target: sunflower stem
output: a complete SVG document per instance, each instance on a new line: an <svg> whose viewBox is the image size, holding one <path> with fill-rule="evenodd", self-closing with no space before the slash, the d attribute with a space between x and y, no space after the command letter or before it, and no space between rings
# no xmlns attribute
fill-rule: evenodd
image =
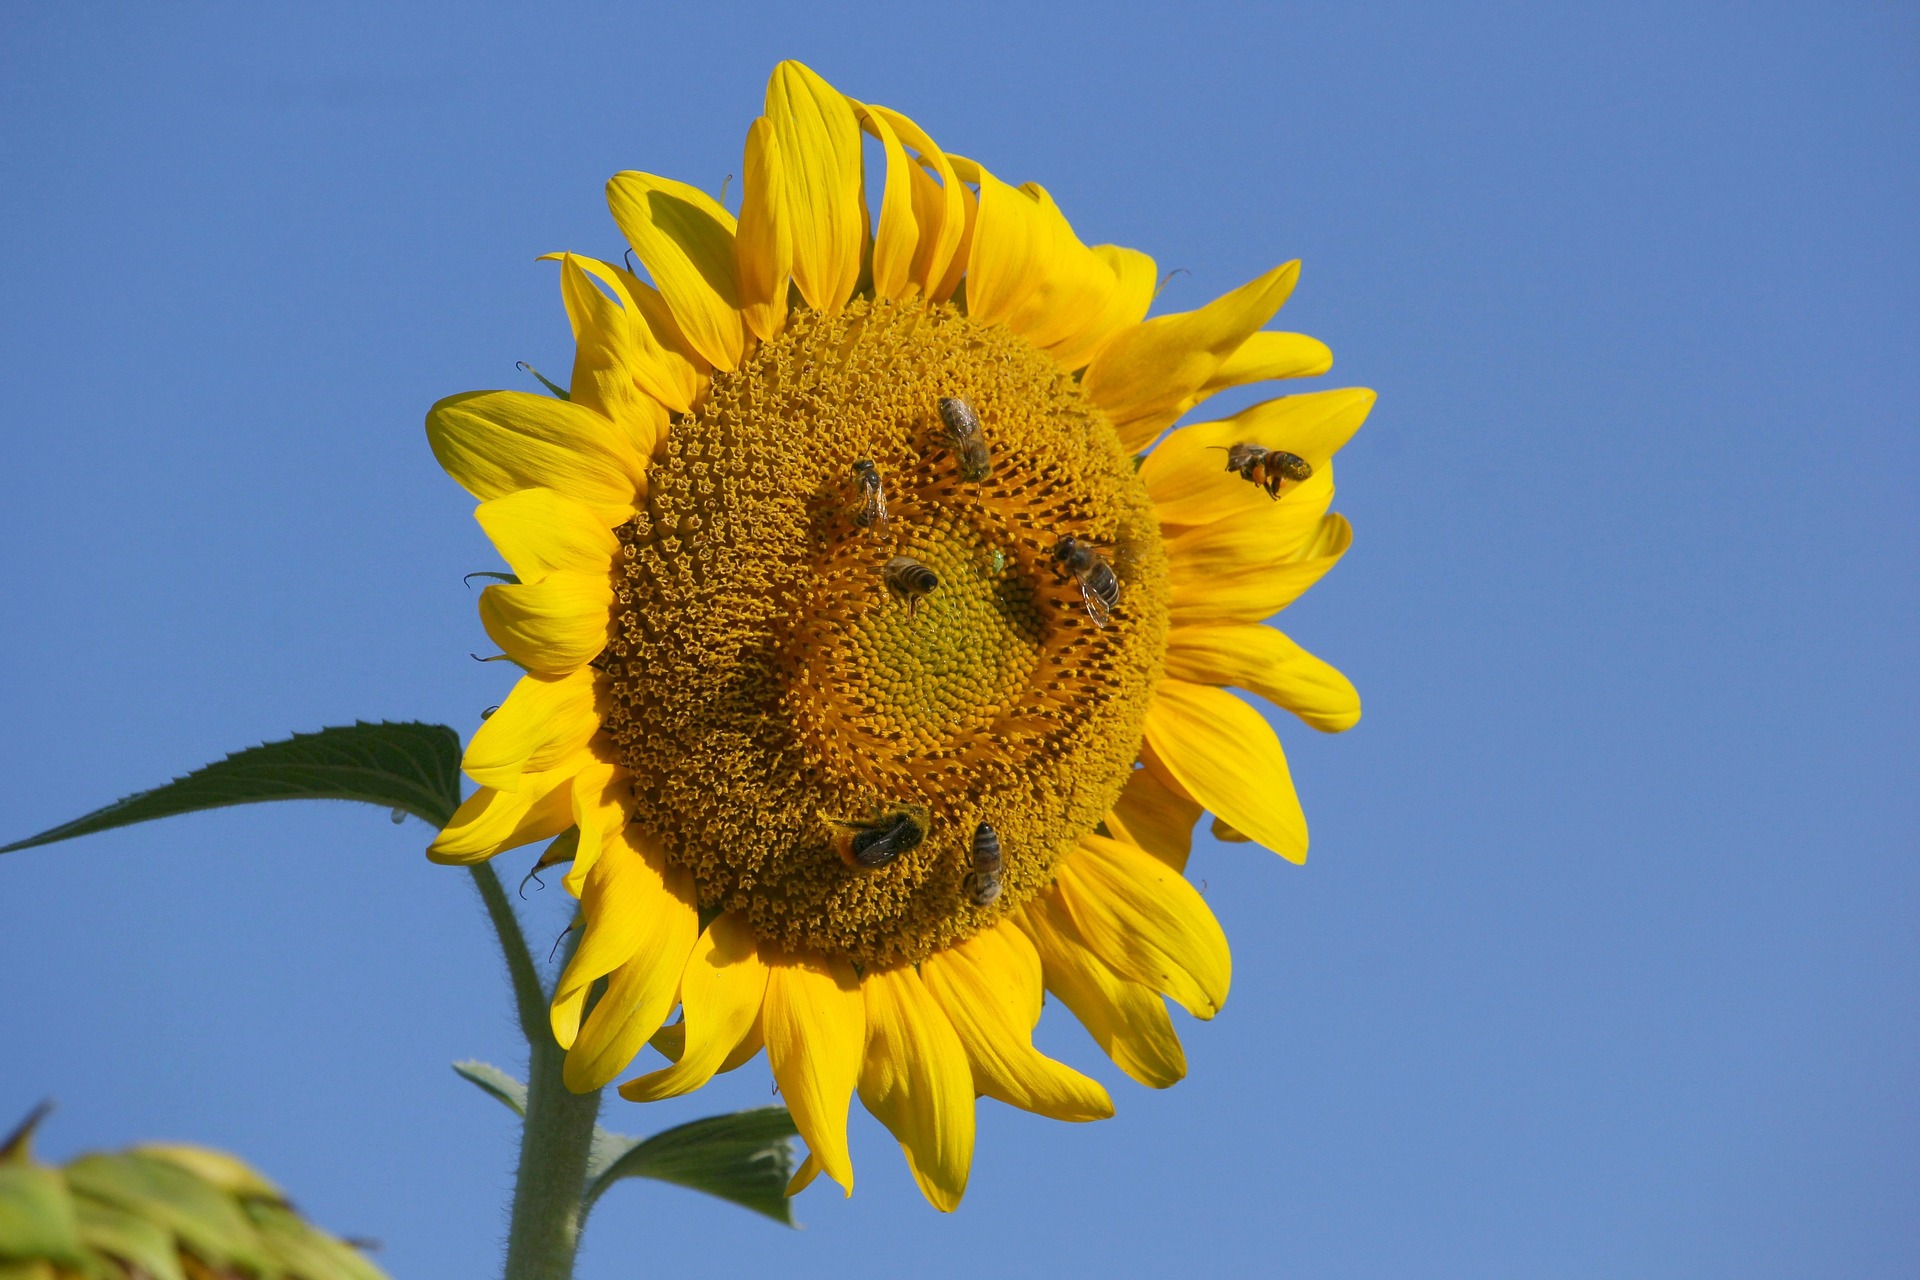
<svg viewBox="0 0 1920 1280"><path fill-rule="evenodd" d="M563 1078L565 1053L553 1038L547 1016L547 998L517 917L499 879L489 864L471 868L506 961L521 1029L529 1044L529 1066L521 1148L512 1201L504 1280L571 1280L584 1215L583 1200L588 1160L601 1097L600 1090L578 1095L567 1088Z"/></svg>
<svg viewBox="0 0 1920 1280"><path fill-rule="evenodd" d="M546 1009L547 999L517 916L500 880L490 864L480 863L469 868L480 894L500 944L515 998L517 1016L523 1036L533 1045L544 1037L550 1039Z"/></svg>
<svg viewBox="0 0 1920 1280"><path fill-rule="evenodd" d="M567 1088L561 1076L565 1055L544 1025L532 1039L526 1114L512 1206L504 1280L571 1280L584 1215L583 1198L590 1147L601 1098L600 1090L578 1095Z"/></svg>

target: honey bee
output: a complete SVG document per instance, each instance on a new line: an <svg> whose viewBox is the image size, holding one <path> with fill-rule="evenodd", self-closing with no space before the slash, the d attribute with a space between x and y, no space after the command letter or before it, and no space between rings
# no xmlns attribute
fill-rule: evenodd
<svg viewBox="0 0 1920 1280"><path fill-rule="evenodd" d="M862 498L861 510L855 517L855 522L867 530L870 539L877 531L882 537L886 534L888 519L883 485L875 462L863 458L852 465Z"/></svg>
<svg viewBox="0 0 1920 1280"><path fill-rule="evenodd" d="M1120 583L1112 568L1090 541L1063 534L1054 547L1050 558L1056 577L1063 578L1070 571L1080 586L1087 614L1097 627L1104 628L1112 621L1112 610L1117 607L1120 591Z"/></svg>
<svg viewBox="0 0 1920 1280"><path fill-rule="evenodd" d="M946 430L946 439L958 462L963 479L976 483L987 479L991 472L991 458L979 417L965 400L955 397L943 397L938 402L938 409Z"/></svg>
<svg viewBox="0 0 1920 1280"><path fill-rule="evenodd" d="M929 823L928 811L923 805L903 804L890 809L871 821L836 824L835 849L846 864L859 870L870 871L884 867L903 854L919 846L925 838Z"/></svg>
<svg viewBox="0 0 1920 1280"><path fill-rule="evenodd" d="M965 887L969 899L974 905L984 907L992 904L1001 895L1003 859L999 837L989 824L982 822L976 828L972 842L972 870L966 878Z"/></svg>
<svg viewBox="0 0 1920 1280"><path fill-rule="evenodd" d="M895 556L883 567L883 580L889 591L908 602L911 617L919 599L932 593L939 585L938 577L931 569L911 557Z"/></svg>
<svg viewBox="0 0 1920 1280"><path fill-rule="evenodd" d="M1276 499L1285 484L1303 482L1315 474L1312 465L1298 455L1282 450L1271 450L1250 443L1236 443L1230 446L1210 446L1228 452L1226 470L1237 474L1257 487L1265 489L1271 499Z"/></svg>

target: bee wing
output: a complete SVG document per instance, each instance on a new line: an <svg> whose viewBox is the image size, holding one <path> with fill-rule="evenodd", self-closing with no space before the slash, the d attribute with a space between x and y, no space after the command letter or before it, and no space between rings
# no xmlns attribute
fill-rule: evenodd
<svg viewBox="0 0 1920 1280"><path fill-rule="evenodd" d="M1106 604L1092 588L1085 576L1081 576L1079 583L1087 613L1098 628L1105 629L1112 620L1111 613Z"/></svg>

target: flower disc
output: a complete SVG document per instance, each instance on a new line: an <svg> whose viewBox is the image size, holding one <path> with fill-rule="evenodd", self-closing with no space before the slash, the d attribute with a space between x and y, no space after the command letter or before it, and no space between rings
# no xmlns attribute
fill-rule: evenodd
<svg viewBox="0 0 1920 1280"><path fill-rule="evenodd" d="M666 838L669 858L693 869L704 909L742 909L762 938L876 965L918 960L1010 912L1049 884L1057 859L1100 822L1130 776L1167 639L1167 569L1153 506L1114 430L1060 365L998 326L981 326L947 305L858 300L835 316L803 311L735 371L715 373L706 401L674 427L649 473L644 510L619 530L614 638L599 664L614 688L608 727L633 775L635 821ZM851 868L836 851L836 836L912 805L929 812L926 839L877 871ZM1122 584L1110 625L1095 626L1077 580L1052 564L1053 545L1066 534L1097 543ZM980 417L992 458L986 480L966 481L937 409L941 397L964 399ZM1001 835L1004 891L989 907L975 907L965 890L975 827L986 821ZM903 555L933 571L939 586L916 600L889 589L882 570ZM889 519L865 523L855 461L877 464Z"/></svg>

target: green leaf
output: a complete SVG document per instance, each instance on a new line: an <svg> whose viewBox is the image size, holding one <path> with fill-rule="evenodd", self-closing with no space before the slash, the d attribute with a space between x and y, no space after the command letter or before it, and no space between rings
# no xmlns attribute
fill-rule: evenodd
<svg viewBox="0 0 1920 1280"><path fill-rule="evenodd" d="M97 1155L79 1157L65 1168L68 1185L76 1192L121 1209L172 1233L184 1246L214 1267L270 1272L270 1264L257 1233L234 1199L182 1168L164 1160L133 1154Z"/></svg>
<svg viewBox="0 0 1920 1280"><path fill-rule="evenodd" d="M624 1178L643 1177L692 1188L739 1204L792 1226L790 1203L784 1192L793 1170L793 1153L788 1140L798 1133L786 1108L774 1107L705 1118L643 1139L615 1133L596 1125L592 1136L583 1206L587 1212L613 1183ZM454 1063L452 1069L518 1114L525 1115L527 1087L497 1067L473 1059Z"/></svg>
<svg viewBox="0 0 1920 1280"><path fill-rule="evenodd" d="M784 1192L793 1170L793 1152L789 1140L798 1133L786 1108L773 1107L705 1118L662 1132L632 1145L605 1167L591 1172L583 1204L589 1209L613 1183L623 1178L643 1177L672 1183L724 1198L792 1226L790 1203Z"/></svg>
<svg viewBox="0 0 1920 1280"><path fill-rule="evenodd" d="M36 1165L16 1164L0 1166L0 1262L42 1260L76 1265L81 1259L75 1208L68 1189L56 1171Z"/></svg>
<svg viewBox="0 0 1920 1280"><path fill-rule="evenodd" d="M476 1060L464 1060L451 1064L456 1072L524 1118L527 1094L526 1086L499 1068ZM616 1134L596 1124L591 1137L587 1175L589 1181L642 1140L628 1135Z"/></svg>
<svg viewBox="0 0 1920 1280"><path fill-rule="evenodd" d="M476 1060L461 1060L451 1064L455 1072L524 1117L527 1093L526 1086L502 1070L487 1063Z"/></svg>
<svg viewBox="0 0 1920 1280"><path fill-rule="evenodd" d="M349 727L334 727L243 750L158 788L132 795L82 817L1 848L5 853L164 817L241 804L277 800L333 799L365 802L413 814L436 826L443 826L459 804L460 741L452 728L417 722L361 722Z"/></svg>

